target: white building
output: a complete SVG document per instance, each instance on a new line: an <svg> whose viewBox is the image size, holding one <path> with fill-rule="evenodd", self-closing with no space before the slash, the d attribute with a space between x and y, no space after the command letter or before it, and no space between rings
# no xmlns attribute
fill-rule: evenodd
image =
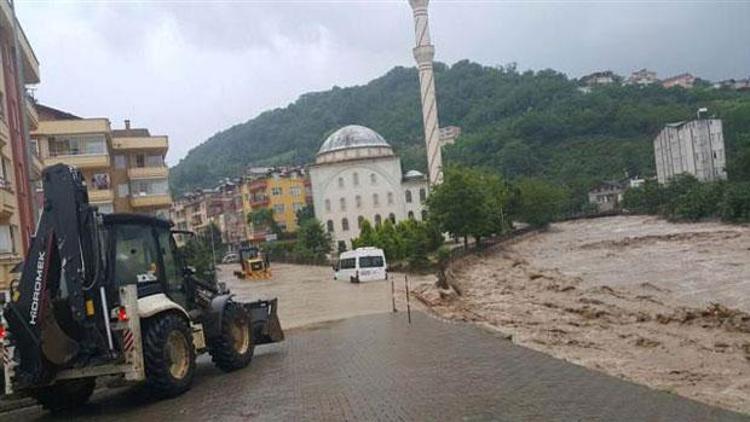
<svg viewBox="0 0 750 422"><path fill-rule="evenodd" d="M316 163L310 167L310 174L315 214L331 234L337 247L351 247L351 240L359 236L360 223L364 218L376 225L390 219L395 222L410 218L420 220L424 218L424 203L427 197L429 184L426 177L420 172L412 170L403 175L400 159L394 153L392 148L381 135L364 126L352 125L339 129L327 138L317 154Z"/></svg>
<svg viewBox="0 0 750 422"><path fill-rule="evenodd" d="M700 119L691 121L667 124L654 140L654 149L658 182L663 184L675 176L684 173L691 174L701 181L713 181L727 178L725 154L722 125L722 121L718 119Z"/></svg>

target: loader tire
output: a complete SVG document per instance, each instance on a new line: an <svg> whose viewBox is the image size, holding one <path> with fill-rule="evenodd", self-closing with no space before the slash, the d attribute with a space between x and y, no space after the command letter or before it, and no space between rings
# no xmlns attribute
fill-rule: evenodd
<svg viewBox="0 0 750 422"><path fill-rule="evenodd" d="M146 380L146 387L156 395L163 398L176 396L190 389L195 372L196 364L196 355L193 342L191 329L186 319L175 314L166 314L146 320L143 338L143 350Z"/></svg>
<svg viewBox="0 0 750 422"><path fill-rule="evenodd" d="M32 392L32 396L41 404L43 408L53 413L58 413L73 410L85 404L93 393L96 383L94 377L89 378L81 378L77 379L61 380L50 386L40 388Z"/></svg>
<svg viewBox="0 0 750 422"><path fill-rule="evenodd" d="M245 311L242 306L232 301L228 301L225 308L222 316L220 332L215 338L209 340L208 344L209 352L215 365L223 371L228 372L244 368L250 363L254 353L253 331L249 315Z"/></svg>

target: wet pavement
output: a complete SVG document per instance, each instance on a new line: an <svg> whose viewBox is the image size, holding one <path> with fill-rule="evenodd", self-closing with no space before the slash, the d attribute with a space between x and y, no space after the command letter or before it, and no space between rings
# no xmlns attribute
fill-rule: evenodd
<svg viewBox="0 0 750 422"><path fill-rule="evenodd" d="M291 330L283 344L259 347L251 367L229 374L220 373L204 356L200 361L193 388L181 397L164 401L153 401L138 389L112 390L97 394L89 405L65 418L73 420L129 421L162 420L436 420L696 420L747 420L743 416L624 381L565 362L514 344L494 333L466 323L448 323L418 312L413 314L413 323L409 325L403 312L360 316ZM46 417L38 407L2 415L2 420L33 420Z"/></svg>

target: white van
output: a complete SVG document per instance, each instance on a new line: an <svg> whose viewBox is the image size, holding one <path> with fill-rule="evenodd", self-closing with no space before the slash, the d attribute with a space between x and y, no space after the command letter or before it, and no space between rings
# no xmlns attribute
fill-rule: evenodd
<svg viewBox="0 0 750 422"><path fill-rule="evenodd" d="M383 249L371 247L364 247L341 253L337 264L333 267L335 272L334 279L348 280L353 283L359 283L360 281L381 280L387 279L387 265Z"/></svg>

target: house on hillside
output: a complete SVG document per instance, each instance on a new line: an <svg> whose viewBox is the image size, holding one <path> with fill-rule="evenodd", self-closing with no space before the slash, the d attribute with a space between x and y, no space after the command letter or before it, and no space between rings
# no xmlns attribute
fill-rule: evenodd
<svg viewBox="0 0 750 422"><path fill-rule="evenodd" d="M455 126L448 126L439 128L439 137L441 146L450 145L454 144L456 139L460 136L461 132L461 127Z"/></svg>
<svg viewBox="0 0 750 422"><path fill-rule="evenodd" d="M644 68L637 71L632 72L631 76L626 80L626 84L630 85L634 85L645 86L658 82L656 75L657 73Z"/></svg>
<svg viewBox="0 0 750 422"><path fill-rule="evenodd" d="M620 208L626 188L626 184L618 181L602 181L592 188L588 193L589 203L596 205L599 212L603 212L616 210Z"/></svg>
<svg viewBox="0 0 750 422"><path fill-rule="evenodd" d="M744 79L738 79L740 80L730 79L714 83L713 86L716 89L724 89L742 91L750 90L750 78Z"/></svg>
<svg viewBox="0 0 750 422"><path fill-rule="evenodd" d="M665 88L671 88L677 86L687 89L693 88L696 78L692 75L688 73L684 73L666 79L662 81L662 86Z"/></svg>
<svg viewBox="0 0 750 422"><path fill-rule="evenodd" d="M608 85L617 82L617 76L611 71L608 70L606 71L595 72L584 76L579 79L579 82L585 86L590 88L596 86Z"/></svg>

